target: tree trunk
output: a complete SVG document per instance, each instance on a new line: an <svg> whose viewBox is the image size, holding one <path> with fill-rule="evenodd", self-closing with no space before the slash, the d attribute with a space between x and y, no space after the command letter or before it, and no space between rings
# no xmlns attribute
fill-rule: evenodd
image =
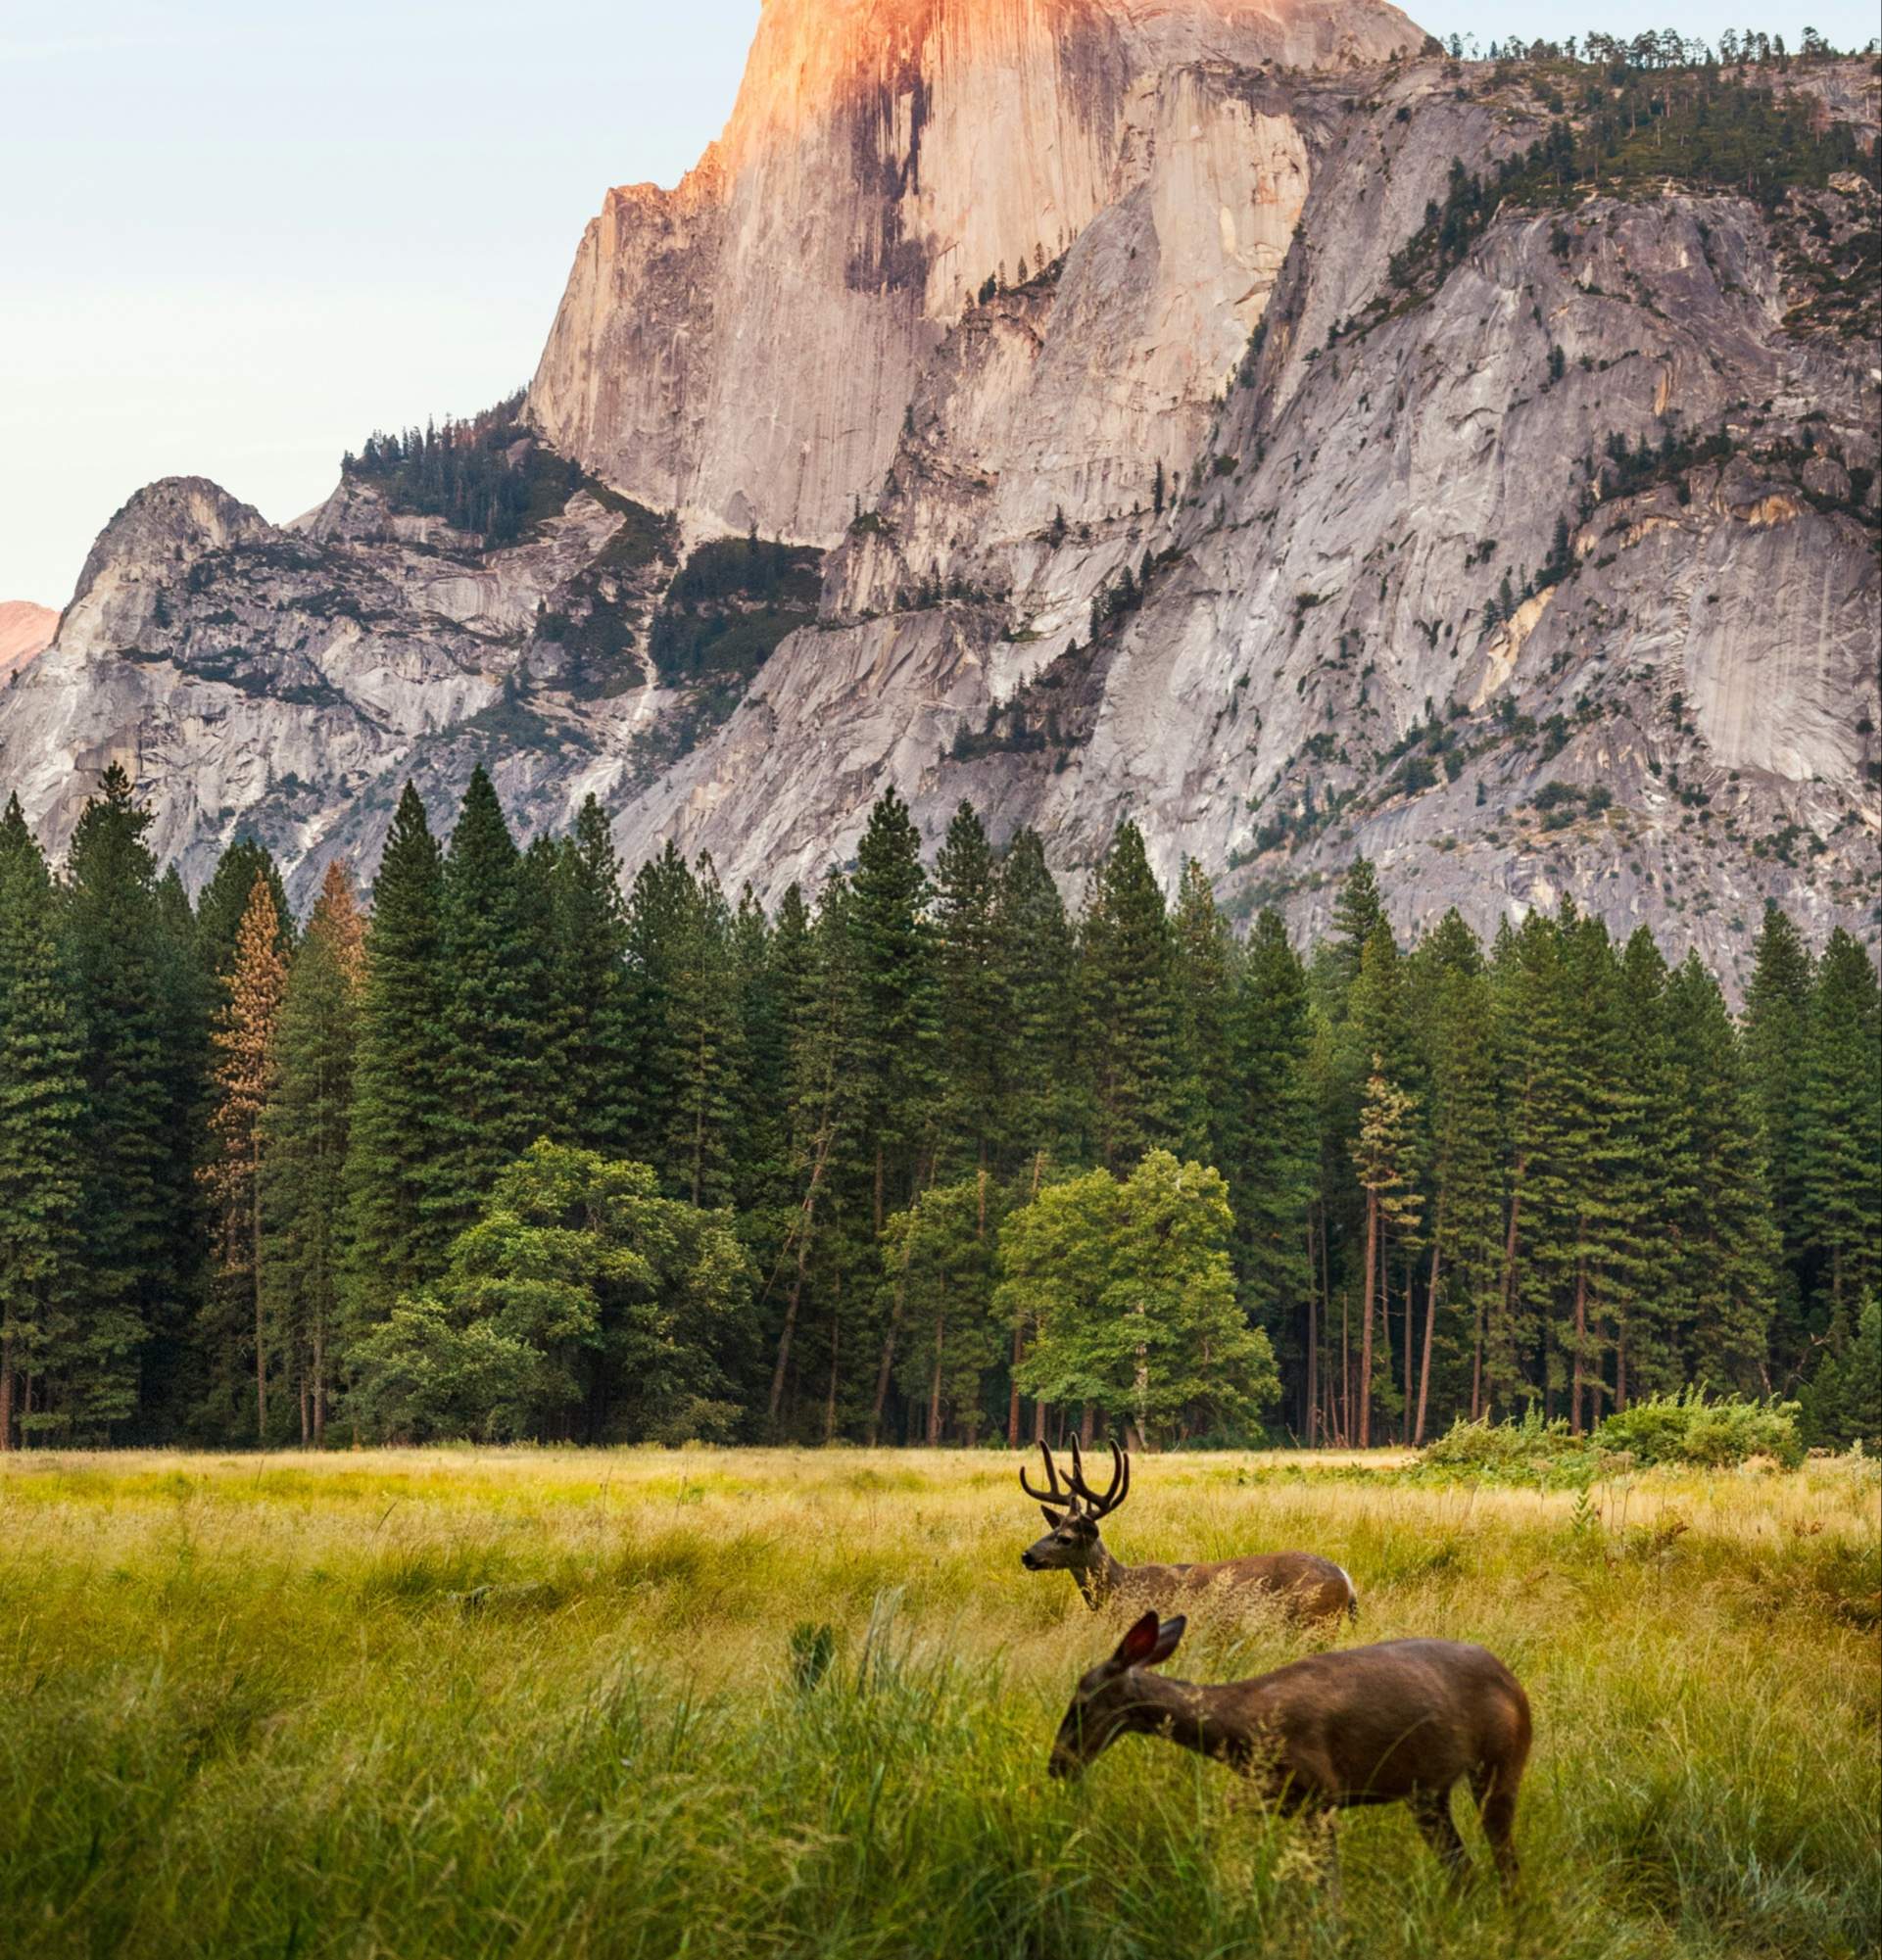
<svg viewBox="0 0 1882 1960"><path fill-rule="evenodd" d="M885 1334L866 1443L872 1449L878 1446L890 1387L894 1351L905 1302L907 1280L914 1243L915 1223L911 1216L904 1239L904 1247L892 1303L891 1316Z"/></svg>
<svg viewBox="0 0 1882 1960"><path fill-rule="evenodd" d="M943 1276L938 1287L934 1339L934 1355L927 1422L927 1443L930 1448L939 1447L941 1439L941 1399L945 1331L945 1281Z"/></svg>
<svg viewBox="0 0 1882 1960"><path fill-rule="evenodd" d="M314 1332L314 1447L317 1450L324 1450L325 1402L324 1354L324 1312L316 1315Z"/></svg>
<svg viewBox="0 0 1882 1960"><path fill-rule="evenodd" d="M1358 1433L1359 1448L1370 1448L1374 1313L1378 1254L1378 1203L1376 1191L1369 1190L1367 1198L1366 1260L1363 1287Z"/></svg>
<svg viewBox="0 0 1882 1960"><path fill-rule="evenodd" d="M801 1221L797 1229L797 1263L780 1339L768 1404L768 1425L775 1432L789 1367L793 1336L805 1277L815 1206L832 1140L832 1131L827 1124L819 1139L818 1152L801 1209Z"/></svg>
<svg viewBox="0 0 1882 1960"><path fill-rule="evenodd" d="M1583 1433L1583 1360L1587 1329L1587 1285L1586 1261L1584 1255L1577 1259L1574 1309L1574 1349L1572 1361L1571 1395L1571 1434L1578 1437Z"/></svg>
<svg viewBox="0 0 1882 1960"><path fill-rule="evenodd" d="M1093 1406L1087 1402L1083 1405L1079 1433L1081 1448L1088 1450L1092 1445L1094 1434L1095 1411Z"/></svg>
<svg viewBox="0 0 1882 1960"><path fill-rule="evenodd" d="M1340 1448L1348 1448L1352 1430L1352 1389L1349 1321L1349 1295L1343 1288L1341 1304L1341 1401Z"/></svg>
<svg viewBox="0 0 1882 1960"><path fill-rule="evenodd" d="M830 1369L828 1381L825 1415L825 1447L833 1443L837 1424L842 1281L840 1268L833 1281L830 1344Z"/></svg>
<svg viewBox="0 0 1882 1960"><path fill-rule="evenodd" d="M1315 1270L1315 1235L1311 1219L1307 1233L1310 1281L1307 1304L1306 1417L1305 1428L1308 1447L1315 1447L1319 1440L1319 1390L1317 1300L1318 1277Z"/></svg>
<svg viewBox="0 0 1882 1960"><path fill-rule="evenodd" d="M1414 1360L1413 1317L1416 1263L1414 1254L1408 1244L1403 1273L1404 1287L1402 1377L1403 1383L1400 1439L1402 1444L1409 1443L1413 1416L1413 1369Z"/></svg>
<svg viewBox="0 0 1882 1960"><path fill-rule="evenodd" d="M258 1156L251 1166L252 1192L250 1209L252 1278L254 1292L258 1408L258 1442L265 1447L266 1440L266 1376L262 1270L261 1196Z"/></svg>
<svg viewBox="0 0 1882 1960"><path fill-rule="evenodd" d="M1442 1225L1445 1192L1440 1186L1435 1214L1432 1246L1432 1258L1423 1350L1420 1366L1417 1410L1413 1437L1414 1447L1421 1447L1424 1441L1427 1414L1430 1368L1440 1278Z"/></svg>
<svg viewBox="0 0 1882 1960"><path fill-rule="evenodd" d="M13 1450L14 1366L13 1362L14 1332L10 1324L0 1334L0 1453Z"/></svg>

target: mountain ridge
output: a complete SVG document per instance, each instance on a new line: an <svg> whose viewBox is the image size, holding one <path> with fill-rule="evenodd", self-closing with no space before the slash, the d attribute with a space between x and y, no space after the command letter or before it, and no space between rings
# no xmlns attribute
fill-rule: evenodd
<svg viewBox="0 0 1882 1960"><path fill-rule="evenodd" d="M514 544L491 550L357 470L296 530L192 517L186 497L152 531L107 529L55 645L0 702L0 769L56 846L104 760L130 760L158 809L157 844L195 877L239 828L276 848L305 897L335 851L370 862L404 774L443 816L480 759L525 831L563 826L589 789L603 798L629 863L671 839L769 897L845 858L875 794L898 787L931 838L967 794L1000 835L1034 823L1073 891L1122 815L1137 816L1165 880L1195 854L1237 909L1280 903L1298 932L1323 924L1327 880L1358 849L1379 858L1407 927L1455 902L1479 930L1568 894L1618 925L1647 922L1736 972L1763 896L1875 941L1877 490L1868 421L1877 306L1859 271L1876 228L1873 64L1602 81L1583 64L1402 60L1313 71L1228 57L1215 34L1260 37L1233 10L1081 5L1076 18L1154 62L1117 91L1102 203L1070 237L933 288L882 259L909 202L937 192L951 81L903 63L870 84L871 142L829 156L815 198L748 240L728 285L718 231L746 153L734 124L677 190L617 189L590 228L521 418L474 437L514 467L574 486ZM776 262L791 221L818 232L816 264L849 272L859 237L876 253L866 293L844 284L810 378L752 356L731 396L698 364L729 317L756 318L802 271ZM657 232L636 275L660 303L626 343L594 311L577 350L598 225ZM671 409L648 476L621 469L573 408L583 373ZM1717 125L1790 145L1791 179L1734 190L1689 157L1702 87ZM910 378L821 449L822 374L870 321L856 369ZM757 531L824 554L816 618L734 546ZM666 594L701 550L718 596L682 631ZM773 433L737 453L700 433L738 402ZM927 27L970 17L928 4L886 11ZM691 496L689 454L738 494ZM1628 125L1643 101L1672 174ZM1381 36L1403 16L1359 9Z"/></svg>

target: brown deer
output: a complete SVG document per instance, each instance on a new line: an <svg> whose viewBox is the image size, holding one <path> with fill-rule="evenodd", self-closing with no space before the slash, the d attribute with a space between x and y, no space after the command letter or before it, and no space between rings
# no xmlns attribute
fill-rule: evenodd
<svg viewBox="0 0 1882 1960"><path fill-rule="evenodd" d="M1481 1647L1446 1641L1410 1639L1314 1654L1253 1679L1222 1685L1195 1685L1148 1672L1173 1654L1186 1622L1146 1612L1126 1634L1112 1656L1081 1679L1052 1746L1048 1767L1054 1777L1075 1776L1126 1732L1157 1735L1223 1762L1257 1782L1284 1813L1314 1812L1329 1826L1339 1809L1405 1800L1424 1835L1455 1881L1469 1875L1471 1861L1451 1816L1450 1795L1455 1784L1468 1778L1502 1882L1513 1887L1519 1867L1512 1840L1518 1789L1532 1742L1528 1697L1504 1663Z"/></svg>
<svg viewBox="0 0 1882 1960"><path fill-rule="evenodd" d="M1205 1563L1125 1565L1111 1554L1100 1540L1099 1521L1121 1506L1130 1489L1130 1459L1113 1441L1111 1484L1100 1498L1086 1484L1078 1441L1072 1440L1070 1478L1063 1489L1050 1450L1040 1442L1049 1488L1038 1491L1020 1470L1021 1487L1039 1504L1049 1531L1020 1555L1027 1570L1066 1569L1072 1573L1086 1603L1096 1610L1115 1597L1155 1601L1219 1586L1279 1597L1291 1612L1306 1620L1331 1619L1343 1612L1358 1619L1357 1592L1344 1568L1319 1555L1296 1552L1250 1555Z"/></svg>

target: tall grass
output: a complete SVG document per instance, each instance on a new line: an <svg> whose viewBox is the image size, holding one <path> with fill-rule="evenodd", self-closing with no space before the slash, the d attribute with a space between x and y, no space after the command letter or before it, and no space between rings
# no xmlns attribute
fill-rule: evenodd
<svg viewBox="0 0 1882 1960"><path fill-rule="evenodd" d="M1351 1814L1340 1827L1343 1901L1329 1898L1311 1834L1271 1818L1226 1771L1151 1742L1126 1740L1069 1789L1045 1778L1045 1750L1075 1677L1116 1639L1060 1574L1027 1575L1016 1554L1039 1528L1003 1457L944 1454L430 1452L298 1458L27 1456L0 1469L0 1948L36 1954L1207 1955L1250 1952L1580 1956L1873 1953L1878 1920L1878 1487L1870 1465L1638 1476L1582 1494L1405 1483L1384 1454L1361 1463L1218 1455L1143 1461L1114 1534L1121 1556L1206 1556L1293 1546L1327 1552L1355 1575L1365 1615L1340 1643L1416 1632L1483 1640L1530 1690L1539 1737L1518 1822L1525 1887L1512 1909L1487 1885L1454 1900L1402 1810ZM1207 1679L1256 1672L1301 1650L1298 1631L1205 1606L1171 1671Z"/></svg>

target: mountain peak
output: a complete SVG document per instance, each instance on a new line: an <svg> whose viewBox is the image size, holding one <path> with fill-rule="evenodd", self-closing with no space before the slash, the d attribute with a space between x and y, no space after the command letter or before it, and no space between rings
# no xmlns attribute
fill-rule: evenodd
<svg viewBox="0 0 1882 1960"><path fill-rule="evenodd" d="M50 645L58 626L59 615L54 609L26 600L0 600L0 684L4 684L24 668Z"/></svg>

